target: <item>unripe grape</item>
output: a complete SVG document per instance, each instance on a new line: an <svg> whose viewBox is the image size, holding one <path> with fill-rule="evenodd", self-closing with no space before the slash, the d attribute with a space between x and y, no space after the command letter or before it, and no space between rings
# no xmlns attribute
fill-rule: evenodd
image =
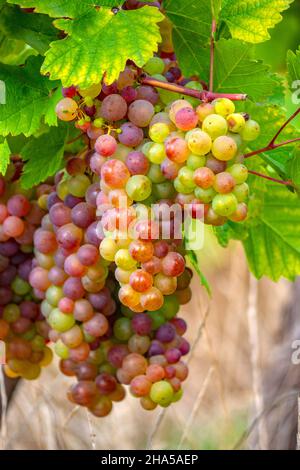
<svg viewBox="0 0 300 470"><path fill-rule="evenodd" d="M70 98L65 98L61 100L60 100L56 106L55 110L57 115L61 120L66 121L70 121L76 118L77 114L78 107L77 102Z"/></svg>
<svg viewBox="0 0 300 470"><path fill-rule="evenodd" d="M236 185L233 191L233 193L237 199L240 204L240 202L244 202L248 199L249 195L249 187L247 183L241 183L243 184Z"/></svg>
<svg viewBox="0 0 300 470"><path fill-rule="evenodd" d="M184 166L179 170L177 178L180 182L183 185L187 188L190 188L190 192L192 192L196 186L196 185L193 178L194 178L194 173L191 169L186 166Z"/></svg>
<svg viewBox="0 0 300 470"><path fill-rule="evenodd" d="M247 205L244 203L239 203L235 212L229 216L229 219L235 222L240 222L244 221L247 217L248 211Z"/></svg>
<svg viewBox="0 0 300 470"><path fill-rule="evenodd" d="M149 131L149 136L153 142L159 143L163 143L170 133L170 129L168 125L169 124L163 123L158 122L151 125Z"/></svg>
<svg viewBox="0 0 300 470"><path fill-rule="evenodd" d="M74 325L75 324L75 320L73 316L71 315L65 314L61 312L58 308L55 308L51 313L48 318L49 325L54 329L62 333L67 331L71 329Z"/></svg>
<svg viewBox="0 0 300 470"><path fill-rule="evenodd" d="M100 94L102 86L101 83L97 83L99 84L94 84L84 89L79 89L78 91L82 97L89 97L93 99L97 97Z"/></svg>
<svg viewBox="0 0 300 470"><path fill-rule="evenodd" d="M211 103L214 105L215 111L218 114L224 117L226 117L231 114L235 113L235 106L233 102L230 99L226 98L219 98L215 100Z"/></svg>
<svg viewBox="0 0 300 470"><path fill-rule="evenodd" d="M242 131L244 129L246 121L242 114L234 113L232 114L231 114L227 117L227 121L229 130L230 131L234 133L238 133Z"/></svg>
<svg viewBox="0 0 300 470"><path fill-rule="evenodd" d="M197 187L194 192L197 199L203 203L206 204L210 203L216 194L216 192L213 187L211 187L206 189L200 188L202 187Z"/></svg>
<svg viewBox="0 0 300 470"><path fill-rule="evenodd" d="M202 126L202 130L208 134L211 138L213 140L220 136L223 136L227 134L228 128L227 122L225 118L217 114L211 114L204 119Z"/></svg>
<svg viewBox="0 0 300 470"><path fill-rule="evenodd" d="M231 174L227 172L220 172L222 173L218 173L215 177L214 185L213 186L216 192L223 194L231 192L234 189L235 185L235 181Z"/></svg>
<svg viewBox="0 0 300 470"><path fill-rule="evenodd" d="M193 109L193 108L186 107L181 109L176 113L175 118L175 123L177 127L181 130L186 131L193 129L197 126L198 121L198 117L196 113Z"/></svg>
<svg viewBox="0 0 300 470"><path fill-rule="evenodd" d="M164 160L166 158L165 147L162 143L153 143L149 148L146 154L151 163L156 164L161 164Z"/></svg>
<svg viewBox="0 0 300 470"><path fill-rule="evenodd" d="M166 406L170 404L171 403L174 396L174 392L172 387L168 382L164 381L158 381L152 385L150 392L150 397L153 402L158 404L162 406Z"/></svg>
<svg viewBox="0 0 300 470"><path fill-rule="evenodd" d="M194 181L196 185L203 189L207 189L213 186L215 180L215 176L213 172L210 169L206 167L202 167L195 170L194 175Z"/></svg>
<svg viewBox="0 0 300 470"><path fill-rule="evenodd" d="M73 177L68 180L68 189L70 193L74 196L79 197L84 197L86 192L90 185L90 180L87 175L82 174L80 174Z"/></svg>
<svg viewBox="0 0 300 470"><path fill-rule="evenodd" d="M219 136L221 137L217 137L213 143L212 148L212 152L214 156L214 157L222 161L228 161L235 157L235 156L237 152L237 146L234 140L231 138L227 136Z"/></svg>
<svg viewBox="0 0 300 470"><path fill-rule="evenodd" d="M149 75L162 74L165 68L165 64L163 60L160 57L152 56L144 66L143 68L145 72L149 74Z"/></svg>
<svg viewBox="0 0 300 470"><path fill-rule="evenodd" d="M251 120L246 121L245 126L241 132L242 133L240 133L243 140L248 141L252 141L256 139L260 134L260 128L259 124L255 121L250 119Z"/></svg>
<svg viewBox="0 0 300 470"><path fill-rule="evenodd" d="M186 135L186 141L187 139L188 146L191 152L196 155L205 155L210 152L212 145L211 137L205 132L204 132L199 129L195 129L191 131Z"/></svg>
<svg viewBox="0 0 300 470"><path fill-rule="evenodd" d="M227 216L227 217L234 213L237 209L238 205L238 202L234 194L230 193L228 194L220 194L215 196L212 202L212 207L216 214L222 216Z"/></svg>
<svg viewBox="0 0 300 470"><path fill-rule="evenodd" d="M234 164L227 169L227 172L230 173L233 177L236 183L236 184L240 184L245 183L248 177L248 170L246 166L242 164Z"/></svg>
<svg viewBox="0 0 300 470"><path fill-rule="evenodd" d="M194 170L201 167L206 166L206 160L205 156L201 156L192 154L188 157L186 164L189 169Z"/></svg>
<svg viewBox="0 0 300 470"><path fill-rule="evenodd" d="M206 117L212 114L214 114L214 105L210 103L202 103L196 108L196 112L200 123L202 123Z"/></svg>

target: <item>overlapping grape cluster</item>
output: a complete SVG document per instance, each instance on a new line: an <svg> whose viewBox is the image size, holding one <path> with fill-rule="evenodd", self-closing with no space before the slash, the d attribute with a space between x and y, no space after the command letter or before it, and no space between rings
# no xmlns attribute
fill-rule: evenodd
<svg viewBox="0 0 300 470"><path fill-rule="evenodd" d="M11 164L5 178L0 176L0 221L1 225L0 232L0 339L6 343L6 364L4 368L6 375L10 377L20 377L30 380L35 379L40 375L41 369L52 361L52 352L46 345L48 341L48 326L41 314L38 297L38 292L33 291L29 283L29 278L32 267L33 257L33 244L34 232L40 224L44 212L40 207L36 199L44 197L49 189L49 185L42 185L34 191L25 191L21 190L18 179L21 162L17 161Z"/></svg>

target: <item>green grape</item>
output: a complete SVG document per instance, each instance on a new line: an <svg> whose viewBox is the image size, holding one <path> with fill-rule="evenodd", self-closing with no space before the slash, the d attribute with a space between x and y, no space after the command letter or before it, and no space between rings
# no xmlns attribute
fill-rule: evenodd
<svg viewBox="0 0 300 470"><path fill-rule="evenodd" d="M230 131L234 133L238 133L242 131L244 129L246 121L242 114L236 113L232 113L234 114L230 114L227 118L227 120L229 131Z"/></svg>
<svg viewBox="0 0 300 470"><path fill-rule="evenodd" d="M126 317L130 319L132 319L135 314L135 312L133 312L130 308L123 305L121 305L121 311L123 316Z"/></svg>
<svg viewBox="0 0 300 470"><path fill-rule="evenodd" d="M241 136L243 140L248 141L252 141L256 139L260 134L260 128L259 124L255 121L250 119L251 120L246 121L245 126L241 132Z"/></svg>
<svg viewBox="0 0 300 470"><path fill-rule="evenodd" d="M158 143L163 143L170 133L170 129L168 125L165 123L163 123L158 122L150 126L149 132L149 136L152 140L153 142Z"/></svg>
<svg viewBox="0 0 300 470"><path fill-rule="evenodd" d="M156 330L162 325L165 323L165 318L161 310L162 309L150 312L147 313L147 314L152 320L152 327L155 331ZM165 299L167 298L166 296Z"/></svg>
<svg viewBox="0 0 300 470"><path fill-rule="evenodd" d="M132 258L128 249L119 249L116 254L115 256L115 260L114 260L117 266L118 267L126 271L128 271L136 267L136 261Z"/></svg>
<svg viewBox="0 0 300 470"><path fill-rule="evenodd" d="M228 216L235 212L237 210L238 202L234 194L230 193L228 194L219 194L214 197L212 203L212 208L217 215L224 216Z"/></svg>
<svg viewBox="0 0 300 470"><path fill-rule="evenodd" d="M174 392L172 387L168 382L164 381L158 381L152 385L150 392L150 397L153 402L158 404L161 406L166 406L171 403L174 397Z"/></svg>
<svg viewBox="0 0 300 470"><path fill-rule="evenodd" d="M31 346L33 351L37 352L38 351L43 351L45 347L45 339L40 335L35 335L31 342Z"/></svg>
<svg viewBox="0 0 300 470"><path fill-rule="evenodd" d="M234 164L227 169L227 172L231 174L233 177L236 183L236 184L240 184L245 183L248 177L248 170L246 166L245 165L236 163L237 164Z"/></svg>
<svg viewBox="0 0 300 470"><path fill-rule="evenodd" d="M15 304L9 304L5 306L3 310L3 319L9 323L12 323L16 321L20 316L20 311L19 307Z"/></svg>
<svg viewBox="0 0 300 470"><path fill-rule="evenodd" d="M50 304L47 300L43 300L41 304L41 311L44 317L47 318L50 314L53 309L53 305Z"/></svg>
<svg viewBox="0 0 300 470"><path fill-rule="evenodd" d="M163 174L161 170L160 165L152 164L150 167L150 168L147 175L150 180L153 182L151 183L156 183L156 184L164 182L166 179Z"/></svg>
<svg viewBox="0 0 300 470"><path fill-rule="evenodd" d="M183 395L183 391L181 387L177 392L174 393L174 398L173 396L172 403L174 403L180 401Z"/></svg>
<svg viewBox="0 0 300 470"><path fill-rule="evenodd" d="M79 92L82 97L86 97L95 98L101 93L102 86L100 82L99 84L94 84L89 87L85 89L79 89Z"/></svg>
<svg viewBox="0 0 300 470"><path fill-rule="evenodd" d="M58 308L55 308L51 313L48 318L48 323L50 324L51 328L59 332L63 332L67 331L73 327L75 323L75 319L74 319L73 315L70 315L62 313Z"/></svg>
<svg viewBox="0 0 300 470"><path fill-rule="evenodd" d="M196 170L198 168L205 166L206 161L206 157L204 156L202 156L191 154L188 158L186 162L188 168L192 170Z"/></svg>
<svg viewBox="0 0 300 470"><path fill-rule="evenodd" d="M58 304L61 298L64 297L63 290L61 287L55 286L53 285L48 288L46 292L46 299L49 304L53 307L57 307Z"/></svg>
<svg viewBox="0 0 300 470"><path fill-rule="evenodd" d="M68 180L67 185L70 194L76 197L84 197L86 192L90 185L91 184L90 180L87 175L82 174L78 174L78 175L72 177Z"/></svg>
<svg viewBox="0 0 300 470"><path fill-rule="evenodd" d="M176 295L172 293L172 295L165 296L164 301L164 303L160 310L166 320L169 320L175 317L175 316L179 311L180 306L179 301Z"/></svg>
<svg viewBox="0 0 300 470"><path fill-rule="evenodd" d="M225 118L217 114L211 114L206 117L203 122L202 126L202 130L208 134L211 138L213 140L214 140L218 137L225 135L227 134L228 128L227 122Z"/></svg>
<svg viewBox="0 0 300 470"><path fill-rule="evenodd" d="M33 324L32 328L22 335L20 336L27 341L30 341L35 337L36 333L36 328Z"/></svg>
<svg viewBox="0 0 300 470"><path fill-rule="evenodd" d="M202 91L203 89L202 84L196 81L189 81L185 86L185 88L194 89L192 90ZM194 107L198 106L199 104L199 99L188 96L186 96L185 99Z"/></svg>
<svg viewBox="0 0 300 470"><path fill-rule="evenodd" d="M247 183L243 183L235 186L234 190L233 188L233 193L239 203L244 202L248 199L249 195L249 187Z"/></svg>
<svg viewBox="0 0 300 470"><path fill-rule="evenodd" d="M82 328L82 332L83 336L85 342L89 344L90 343L94 342L96 339L97 338L87 333L84 328Z"/></svg>
<svg viewBox="0 0 300 470"><path fill-rule="evenodd" d="M147 153L147 156L151 163L156 164L161 164L166 157L165 148L165 146L161 143L153 143L149 149Z"/></svg>
<svg viewBox="0 0 300 470"><path fill-rule="evenodd" d="M191 169L186 166L183 166L179 171L177 178L178 180L184 187L189 188L190 188L190 192L192 192L196 186L193 179L194 173Z"/></svg>
<svg viewBox="0 0 300 470"><path fill-rule="evenodd" d="M184 194L190 194L192 191L190 187L188 187L184 186L178 178L178 176L173 182L175 190L179 193Z"/></svg>
<svg viewBox="0 0 300 470"><path fill-rule="evenodd" d="M204 132L197 128L190 131L186 134L186 138L188 145L189 148L192 153L198 155L203 156L210 152L210 151L212 147L212 142L211 137L207 134L209 133Z"/></svg>
<svg viewBox="0 0 300 470"><path fill-rule="evenodd" d="M155 196L157 200L158 199L170 199L174 197L175 196L175 192L173 183L170 181L164 181L166 182L155 184L153 186L153 196Z"/></svg>
<svg viewBox="0 0 300 470"><path fill-rule="evenodd" d="M113 331L115 336L117 340L124 341L128 341L131 336L132 336L133 332L131 326L131 321L130 319L125 317L126 318L120 318L116 320L113 327Z"/></svg>
<svg viewBox="0 0 300 470"><path fill-rule="evenodd" d="M217 137L213 143L212 148L212 152L213 156L219 160L223 161L227 161L230 160L235 157L235 156L237 152L237 146L234 140L231 138L227 136L219 136L221 137Z"/></svg>
<svg viewBox="0 0 300 470"><path fill-rule="evenodd" d="M57 356L61 358L62 359L68 359L69 357L69 348L63 343L61 339L60 339L55 343L54 348L54 350Z"/></svg>
<svg viewBox="0 0 300 470"><path fill-rule="evenodd" d="M213 187L212 187L205 189L198 187L197 187L194 192L195 193L195 197L200 201L205 204L209 203L212 201L216 194L216 192Z"/></svg>
<svg viewBox="0 0 300 470"><path fill-rule="evenodd" d="M161 58L154 56L155 57L151 57L148 61L143 67L144 71L150 75L161 74L163 73L165 68L165 64L163 60Z"/></svg>
<svg viewBox="0 0 300 470"><path fill-rule="evenodd" d="M31 288L30 284L18 276L16 276L11 285L11 287L14 293L20 296L23 296L27 294L31 291Z"/></svg>
<svg viewBox="0 0 300 470"><path fill-rule="evenodd" d="M212 102L215 108L215 112L220 115L224 117L234 113L235 111L235 106L233 102L230 99L226 98L218 98Z"/></svg>
<svg viewBox="0 0 300 470"><path fill-rule="evenodd" d="M242 139L240 134L229 132L228 132L227 136L231 138L231 139L235 141L238 150L241 151L245 148L246 144Z"/></svg>
<svg viewBox="0 0 300 470"><path fill-rule="evenodd" d="M142 175L135 175L130 177L126 184L126 191L128 195L132 200L137 201L142 201L146 199L151 195L152 187L152 183L149 177ZM159 145L158 143L154 145Z"/></svg>
<svg viewBox="0 0 300 470"><path fill-rule="evenodd" d="M110 238L104 238L101 243L100 246L100 253L103 258L108 261L113 262L115 258L115 256L118 250L118 245L117 247L116 241Z"/></svg>

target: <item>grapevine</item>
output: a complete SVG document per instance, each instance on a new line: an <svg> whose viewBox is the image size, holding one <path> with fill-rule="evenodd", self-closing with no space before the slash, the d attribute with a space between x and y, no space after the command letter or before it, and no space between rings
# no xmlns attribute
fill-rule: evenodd
<svg viewBox="0 0 300 470"><path fill-rule="evenodd" d="M180 25L176 20L174 0L143 2L128 0L117 5L82 5L78 15L71 3L67 1L63 15L55 4L21 0L17 2L0 2L0 8L7 15L21 14L24 22L43 17L49 40L48 44L39 43L38 53L16 63L0 63L0 79L7 82L8 102L0 106L0 340L5 341L7 354L4 372L9 378L38 379L43 368L52 362L52 350L59 359L59 371L74 381L65 394L71 403L84 407L97 418L107 417L130 392L146 411L173 406L184 397L184 383L188 376L187 357L191 348L185 336L189 324L181 317L181 305L188 305L192 295L190 284L195 271L204 279L195 254L189 245L186 222L198 232L200 226L213 231L223 246L231 239L240 239L245 247L251 269L258 277L275 272L272 267L265 273L248 245L252 232L263 223L268 200L276 200L280 188L291 205L291 225L299 213L299 138L296 124L300 108L285 117L281 107L274 106L278 82L267 69L253 83L252 68L259 74L260 65L244 52L231 69L225 63L240 53L237 45L239 38L247 45L247 38L240 38L223 10L207 9L209 29L204 31L206 43L198 46L203 50L192 65L182 53L178 40ZM298 273L300 250L290 248L291 233L286 233L278 248L284 255L289 248L295 257L295 270L281 270L274 279L283 276L293 280ZM106 23L108 41L101 46L101 60L93 59L95 42L91 32L103 29ZM72 52L63 67L60 51L63 44ZM240 61L250 79L238 82ZM22 95L15 104L12 90L19 87ZM129 32L129 22L140 21L141 27ZM273 218L278 233L276 214L268 214L268 230ZM293 70L299 70L299 55L294 55ZM17 105L20 119L11 120L11 114ZM192 52L194 40L187 34L185 40ZM149 27L149 44L140 30ZM111 51L110 38L116 37L116 51ZM231 39L222 36L226 23ZM126 46L119 45L119 37L126 36ZM267 247L262 246L260 255L266 258ZM92 30L86 32L85 14ZM269 91L259 91L260 80ZM88 51L85 41L90 41L91 55ZM33 77L38 83L31 87Z"/></svg>

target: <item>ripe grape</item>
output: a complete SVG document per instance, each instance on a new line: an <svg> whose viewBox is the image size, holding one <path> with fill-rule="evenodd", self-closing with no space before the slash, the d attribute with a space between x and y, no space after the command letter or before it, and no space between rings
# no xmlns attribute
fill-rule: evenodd
<svg viewBox="0 0 300 470"><path fill-rule="evenodd" d="M222 161L226 161L230 160L235 157L235 156L237 152L237 146L234 140L231 138L227 136L220 136L215 139L212 145L212 153L215 158Z"/></svg>
<svg viewBox="0 0 300 470"><path fill-rule="evenodd" d="M259 124L255 121L251 119L250 119L245 123L245 127L242 129L241 134L242 139L246 141L252 141L256 139L260 134L260 128Z"/></svg>
<svg viewBox="0 0 300 470"><path fill-rule="evenodd" d="M112 156L115 152L117 148L117 143L116 139L112 136L107 134L98 137L95 143L95 149L97 153L104 157L108 157Z"/></svg>
<svg viewBox="0 0 300 470"><path fill-rule="evenodd" d="M120 142L124 145L130 147L136 147L142 143L144 136L142 129L131 123L125 123L120 126L121 132L118 136L119 142Z"/></svg>
<svg viewBox="0 0 300 470"><path fill-rule="evenodd" d="M234 194L230 193L228 194L222 194L216 195L213 199L212 203L212 207L216 214L222 216L229 216L235 212L237 210L238 202Z"/></svg>
<svg viewBox="0 0 300 470"><path fill-rule="evenodd" d="M191 152L196 155L205 155L210 152L210 151L212 147L212 142L210 137L207 133L202 131L199 129L195 129L190 131L189 131L186 136L186 141L187 139L188 146Z"/></svg>
<svg viewBox="0 0 300 470"><path fill-rule="evenodd" d="M76 102L76 101L71 98L67 97L59 101L57 105L55 110L57 115L61 120L66 121L70 121L75 119L77 114L78 106Z"/></svg>
<svg viewBox="0 0 300 470"><path fill-rule="evenodd" d="M101 116L108 121L114 122L120 120L124 118L127 112L127 104L124 98L117 94L110 94L102 100L101 111Z"/></svg>
<svg viewBox="0 0 300 470"><path fill-rule="evenodd" d="M227 122L225 118L217 114L209 114L204 120L202 126L202 130L210 136L212 140L214 140L218 137L226 135L228 128Z"/></svg>

